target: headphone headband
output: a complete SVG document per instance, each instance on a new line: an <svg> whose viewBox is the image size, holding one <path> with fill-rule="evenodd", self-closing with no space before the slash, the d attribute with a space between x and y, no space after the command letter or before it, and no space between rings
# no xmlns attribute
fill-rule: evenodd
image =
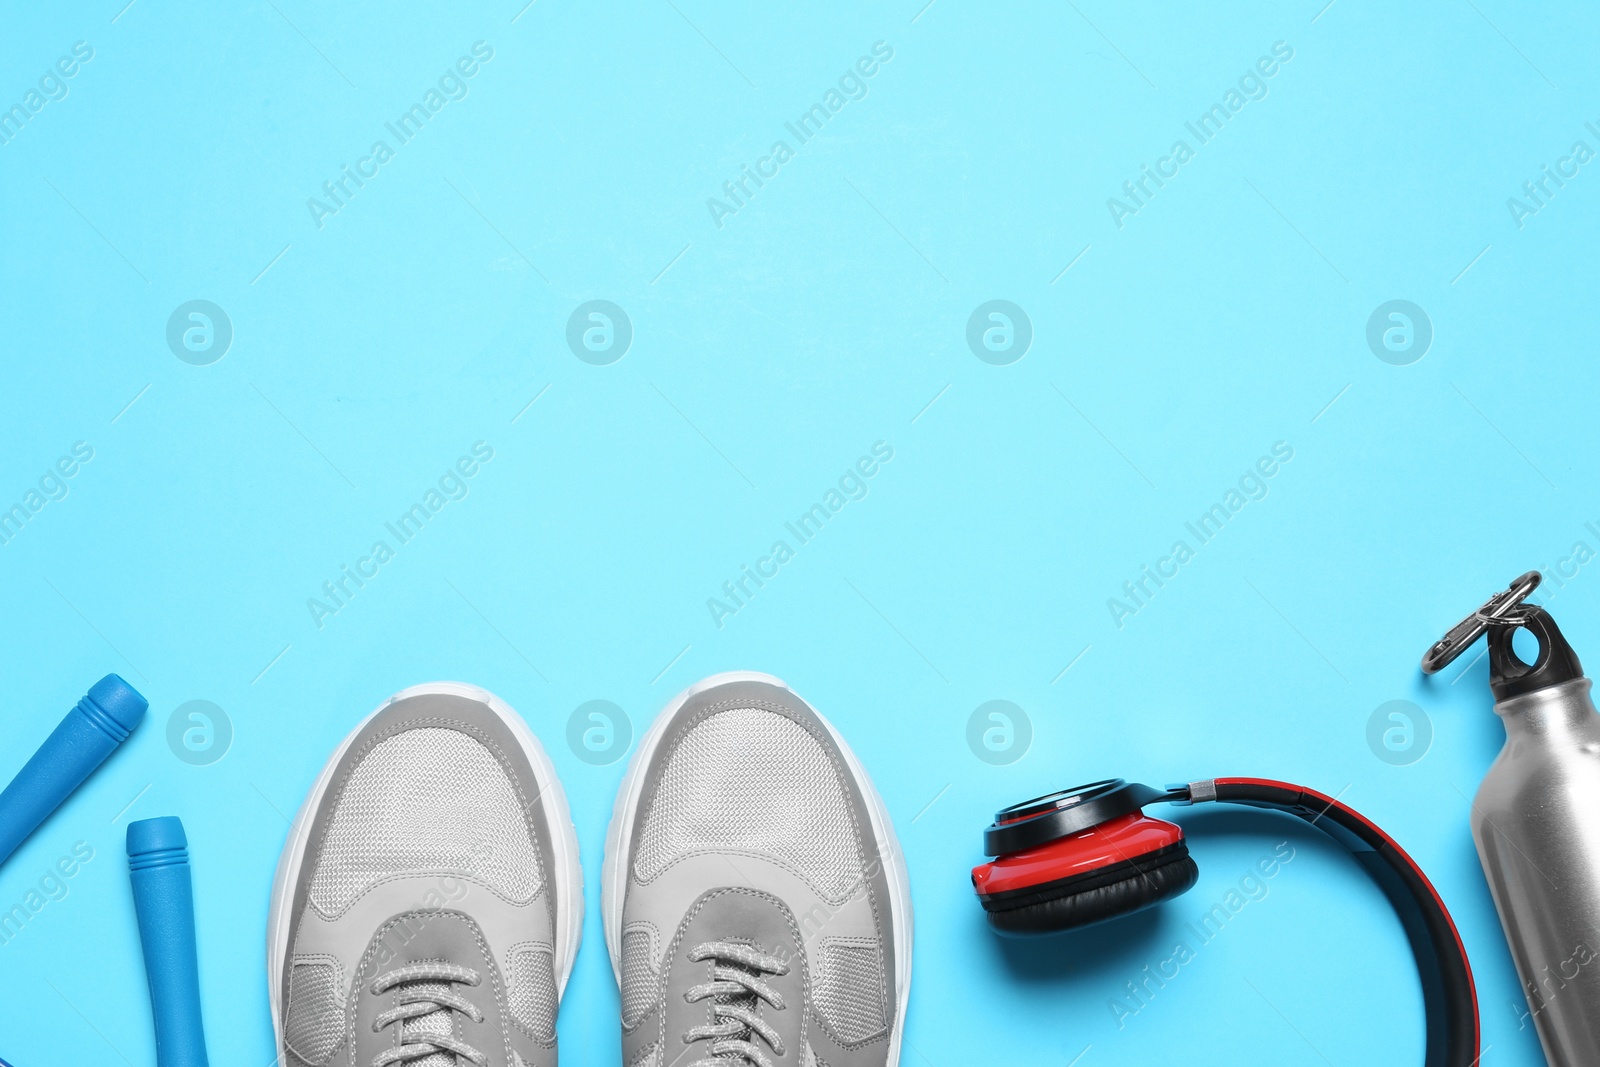
<svg viewBox="0 0 1600 1067"><path fill-rule="evenodd" d="M1454 923L1436 889L1409 854L1382 829L1355 810L1318 791L1275 780L1251 778L1222 778L1190 784L1185 803L1220 802L1282 811L1317 827L1348 849L1382 889L1401 920L1411 946L1423 990L1426 1020L1426 1067L1476 1067L1480 1054L1480 1033L1475 985L1464 946Z"/></svg>
<svg viewBox="0 0 1600 1067"><path fill-rule="evenodd" d="M994 928L1005 934L1043 933L1085 925L1151 906L1190 888L1198 877L1179 826L1143 815L1143 806L1153 803L1196 804L1217 802L1267 809L1292 815L1332 837L1358 861L1383 891L1406 931L1422 986L1426 1017L1425 1067L1477 1067L1481 1040L1475 986L1464 946L1442 899L1415 861L1381 828L1336 798L1286 782L1255 778L1218 778L1159 789L1114 778L1047 795L1001 810L984 835L984 852L998 859L973 870L973 884Z"/></svg>

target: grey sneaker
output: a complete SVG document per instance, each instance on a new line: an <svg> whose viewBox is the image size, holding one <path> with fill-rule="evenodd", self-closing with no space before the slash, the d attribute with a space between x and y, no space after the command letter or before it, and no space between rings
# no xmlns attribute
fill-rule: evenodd
<svg viewBox="0 0 1600 1067"><path fill-rule="evenodd" d="M277 871L268 924L268 969L275 1030L283 1067L414 1065L418 1067L556 1067L556 1011L577 950L582 920L582 884L574 829L554 767L521 718L497 697L465 684L437 683L405 690L387 701L350 735L330 759L295 820Z"/></svg>
<svg viewBox="0 0 1600 1067"><path fill-rule="evenodd" d="M688 1067L692 1064L764 1067L893 1067L897 1064L909 986L912 911L904 862L884 805L854 755L826 721L779 680L754 673L721 674L691 687L664 710L635 753L619 793L608 834L601 903L608 948L621 993L625 1067Z"/></svg>

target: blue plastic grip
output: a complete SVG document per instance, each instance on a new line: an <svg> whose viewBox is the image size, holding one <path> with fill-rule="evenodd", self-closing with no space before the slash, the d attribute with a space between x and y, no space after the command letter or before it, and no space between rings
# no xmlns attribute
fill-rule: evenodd
<svg viewBox="0 0 1600 1067"><path fill-rule="evenodd" d="M171 816L133 822L128 826L127 845L131 883L149 985L155 1029L158 1067L208 1067L200 1001L192 886L186 838L180 819Z"/></svg>
<svg viewBox="0 0 1600 1067"><path fill-rule="evenodd" d="M4 863L23 841L124 741L143 718L149 703L121 677L111 673L98 681L66 716L0 795L0 864Z"/></svg>

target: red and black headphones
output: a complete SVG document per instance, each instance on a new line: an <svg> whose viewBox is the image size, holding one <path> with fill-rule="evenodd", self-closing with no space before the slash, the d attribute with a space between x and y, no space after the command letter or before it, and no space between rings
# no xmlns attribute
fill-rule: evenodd
<svg viewBox="0 0 1600 1067"><path fill-rule="evenodd" d="M1136 912L1185 892L1199 877L1180 826L1145 815L1142 807L1154 803L1193 804L1216 801L1289 813L1319 828L1350 851L1382 889L1405 927L1421 979L1426 1015L1426 1067L1475 1067L1479 1057L1480 1036L1475 986L1463 944L1441 898L1413 859L1379 827L1352 809L1319 792L1278 781L1250 778L1223 778L1160 789L1119 779L1106 780L1037 798L1000 811L984 836L984 854L997 858L972 870L972 881L992 927L1005 936L1025 936L1069 930Z"/></svg>

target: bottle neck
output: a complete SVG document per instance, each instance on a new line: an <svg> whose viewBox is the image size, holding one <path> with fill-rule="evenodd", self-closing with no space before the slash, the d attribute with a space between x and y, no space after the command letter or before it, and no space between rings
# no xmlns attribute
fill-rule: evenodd
<svg viewBox="0 0 1600 1067"><path fill-rule="evenodd" d="M1590 695L1591 679L1582 677L1500 701L1493 708L1504 723L1509 739L1540 737L1544 738L1579 737L1588 741L1600 737L1600 716Z"/></svg>

